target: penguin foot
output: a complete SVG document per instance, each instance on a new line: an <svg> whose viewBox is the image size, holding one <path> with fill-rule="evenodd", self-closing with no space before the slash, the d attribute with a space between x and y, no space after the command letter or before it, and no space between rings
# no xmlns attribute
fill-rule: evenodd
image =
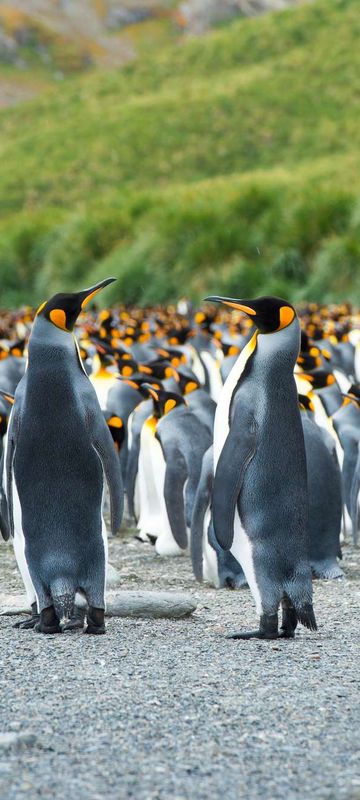
<svg viewBox="0 0 360 800"><path fill-rule="evenodd" d="M76 606L73 614L69 621L62 627L62 633L71 633L75 632L79 630L83 630L85 622L86 608L85 606L81 607Z"/></svg>
<svg viewBox="0 0 360 800"><path fill-rule="evenodd" d="M294 607L291 602L289 597L286 594L281 601L282 611L282 623L280 631L279 638L295 638L295 630L297 626L298 621L296 612Z"/></svg>
<svg viewBox="0 0 360 800"><path fill-rule="evenodd" d="M33 629L40 619L40 615L37 612L37 605L35 601L31 606L31 617L17 622L13 626L14 629L23 629L21 630L29 629Z"/></svg>
<svg viewBox="0 0 360 800"><path fill-rule="evenodd" d="M54 605L44 609L40 612L40 621L35 625L34 630L39 633L48 634L61 633L61 629L58 618L55 613Z"/></svg>
<svg viewBox="0 0 360 800"><path fill-rule="evenodd" d="M247 640L255 638L262 639L275 639L279 638L278 625L278 615L277 613L270 615L266 614L262 614L260 618L260 624L258 630L238 632L233 633L226 636L227 639L234 639Z"/></svg>
<svg viewBox="0 0 360 800"><path fill-rule="evenodd" d="M34 615L33 615L29 618L25 620L22 620L14 624L13 627L14 629L18 629L22 630L31 629L35 628L36 624L40 621L40 615L36 614Z"/></svg>
<svg viewBox="0 0 360 800"><path fill-rule="evenodd" d="M267 635L259 629L258 630L238 632L235 632L231 634L227 634L225 638L229 639L240 640L238 639L247 640L254 638L263 639L275 639L279 638L279 634L277 631L275 634Z"/></svg>
<svg viewBox="0 0 360 800"><path fill-rule="evenodd" d="M96 608L90 606L87 613L87 626L84 633L89 634L98 635L105 634L106 631L105 626L104 618L105 614L104 609Z"/></svg>

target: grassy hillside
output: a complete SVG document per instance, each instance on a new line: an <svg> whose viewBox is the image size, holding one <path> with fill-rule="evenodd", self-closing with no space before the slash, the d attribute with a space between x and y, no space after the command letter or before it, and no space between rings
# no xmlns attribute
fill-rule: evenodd
<svg viewBox="0 0 360 800"><path fill-rule="evenodd" d="M171 298L187 291L196 297L207 291L228 291L243 295L259 291L278 291L296 298L307 296L329 299L349 296L360 303L360 164L358 156L360 143L360 52L359 47L360 19L357 0L317 0L313 3L253 20L239 21L200 40L193 40L132 64L120 72L98 73L83 77L22 106L3 112L0 116L1 201L0 268L4 302L37 301L60 285L75 286L108 272L120 276L113 295L146 303Z"/></svg>

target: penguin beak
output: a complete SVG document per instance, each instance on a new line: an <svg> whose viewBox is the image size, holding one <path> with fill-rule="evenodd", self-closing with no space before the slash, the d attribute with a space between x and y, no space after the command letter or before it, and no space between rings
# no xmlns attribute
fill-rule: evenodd
<svg viewBox="0 0 360 800"><path fill-rule="evenodd" d="M137 390L139 390L139 387L137 383L128 378L125 378L121 375L120 375L116 377L123 383Z"/></svg>
<svg viewBox="0 0 360 800"><path fill-rule="evenodd" d="M0 390L0 396L4 398L10 405L13 405L15 400L15 396L3 390Z"/></svg>
<svg viewBox="0 0 360 800"><path fill-rule="evenodd" d="M92 300L94 296L104 288L115 281L116 281L116 278L110 277L80 292L79 293L79 297L81 304L82 311L88 303Z"/></svg>
<svg viewBox="0 0 360 800"><path fill-rule="evenodd" d="M256 316L256 310L249 305L247 301L237 300L237 299L218 296L209 296L203 299L205 300L203 301L210 302L222 303L236 310L241 311L251 316Z"/></svg>
<svg viewBox="0 0 360 800"><path fill-rule="evenodd" d="M157 392L150 384L144 383L143 382L142 386L152 397L156 402L159 402L159 396Z"/></svg>

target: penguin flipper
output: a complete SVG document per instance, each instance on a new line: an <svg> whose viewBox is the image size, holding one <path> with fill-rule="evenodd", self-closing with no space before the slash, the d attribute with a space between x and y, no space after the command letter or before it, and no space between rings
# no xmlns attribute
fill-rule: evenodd
<svg viewBox="0 0 360 800"><path fill-rule="evenodd" d="M1 528L2 535L4 536L3 526L5 521L5 535L9 538L14 538L13 494L13 468L16 446L16 441L19 423L18 404L12 412L7 435L7 442L5 468L6 480L6 489L1 490L2 497L0 506L2 519Z"/></svg>
<svg viewBox="0 0 360 800"><path fill-rule="evenodd" d="M0 532L4 540L8 541L10 537L10 531L8 509L7 502L5 493L3 488L1 485L0 490ZM2 475L2 469L1 472Z"/></svg>
<svg viewBox="0 0 360 800"><path fill-rule="evenodd" d="M185 550L188 545L188 539L185 515L184 488L185 482L188 476L187 467L184 457L180 451L171 447L164 447L159 436L157 436L161 444L164 454L166 462L166 467L164 485L164 496L167 513L172 534L176 543L181 549Z"/></svg>
<svg viewBox="0 0 360 800"><path fill-rule="evenodd" d="M229 550L232 546L234 530L234 519L237 500L241 490L245 472L256 451L256 435L258 427L253 413L236 407L231 429L224 444L216 469L214 483L212 505L214 532L219 545L225 550Z"/></svg>
<svg viewBox="0 0 360 800"><path fill-rule="evenodd" d="M123 515L124 503L123 483L122 479L120 463L114 446L110 432L102 416L98 418L97 424L92 426L91 439L92 445L98 456L101 462L106 481L109 489L110 497L111 519L111 529L113 534L116 534L121 525Z"/></svg>
<svg viewBox="0 0 360 800"><path fill-rule="evenodd" d="M191 523L191 541L190 545L192 566L195 578L200 582L203 580L203 538L204 518L208 507L211 501L211 494L213 479L213 448L211 447L204 454L201 475L195 499Z"/></svg>
<svg viewBox="0 0 360 800"><path fill-rule="evenodd" d="M360 451L357 463L352 482L350 503L351 507L352 533L354 546L357 544L359 523L358 501L360 489Z"/></svg>

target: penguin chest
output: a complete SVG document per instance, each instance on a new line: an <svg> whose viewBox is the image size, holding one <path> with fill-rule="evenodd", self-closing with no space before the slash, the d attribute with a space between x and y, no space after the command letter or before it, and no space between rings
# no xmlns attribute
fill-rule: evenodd
<svg viewBox="0 0 360 800"><path fill-rule="evenodd" d="M217 363L210 353L206 351L201 351L201 357L203 362L206 368L208 375L209 383L210 395L215 402L218 402L223 386L221 377L219 367Z"/></svg>
<svg viewBox="0 0 360 800"><path fill-rule="evenodd" d="M203 535L203 578L218 589L220 585L218 561L216 552L209 542L208 532L211 519L211 510L209 506L204 514Z"/></svg>
<svg viewBox="0 0 360 800"><path fill-rule="evenodd" d="M100 375L101 376L94 375L90 375L90 380L95 390L100 407L103 411L107 409L107 403L108 397L110 390L116 383L116 378L110 374Z"/></svg>
<svg viewBox="0 0 360 800"><path fill-rule="evenodd" d="M146 533L156 537L160 535L163 529L169 526L164 499L164 487L166 466L160 443L155 437L157 420L152 417L145 422L141 432L138 477L138 493L140 512L138 527L141 533Z"/></svg>

